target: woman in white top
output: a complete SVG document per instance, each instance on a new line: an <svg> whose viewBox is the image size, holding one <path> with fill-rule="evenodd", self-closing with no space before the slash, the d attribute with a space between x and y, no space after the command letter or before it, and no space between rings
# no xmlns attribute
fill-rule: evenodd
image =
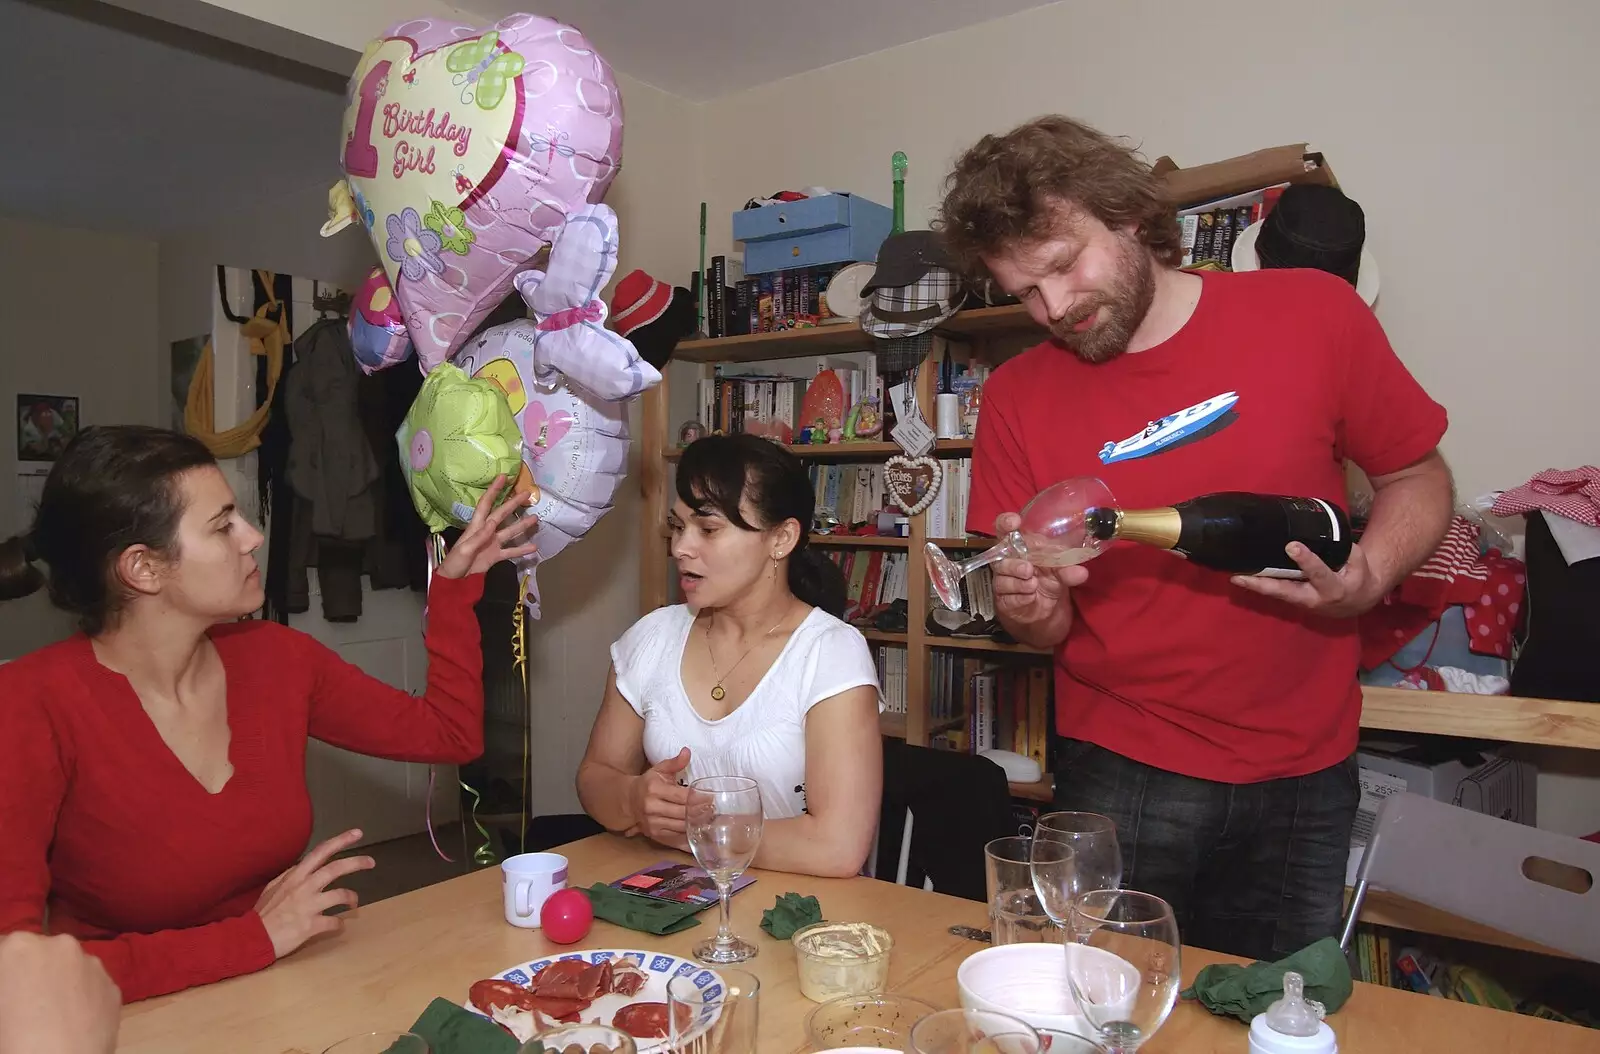
<svg viewBox="0 0 1600 1054"><path fill-rule="evenodd" d="M842 576L831 561L807 547L815 493L805 468L789 451L761 437L714 434L685 448L676 471L677 498L668 515L672 547L686 604L664 607L642 617L612 646L612 674L577 777L577 792L587 812L610 830L647 836L662 844L685 850L686 783L707 775L743 775L758 781L766 818L755 867L825 876L859 874L876 831L881 795L880 695L873 657L862 633L839 619L846 598Z"/></svg>

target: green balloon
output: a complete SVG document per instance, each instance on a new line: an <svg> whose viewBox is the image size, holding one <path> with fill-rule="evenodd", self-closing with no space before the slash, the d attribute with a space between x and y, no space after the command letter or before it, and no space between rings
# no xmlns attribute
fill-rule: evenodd
<svg viewBox="0 0 1600 1054"><path fill-rule="evenodd" d="M470 378L460 368L445 362L429 373L396 436L402 463L416 509L430 530L437 533L450 526L464 527L470 522L476 503L498 475L506 475L508 482L500 497L509 496L522 463L522 436L502 389L488 380Z"/></svg>

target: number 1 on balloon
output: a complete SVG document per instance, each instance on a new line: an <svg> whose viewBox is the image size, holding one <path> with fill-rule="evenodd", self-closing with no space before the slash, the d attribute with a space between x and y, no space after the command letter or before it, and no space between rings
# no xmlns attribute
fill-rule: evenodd
<svg viewBox="0 0 1600 1054"><path fill-rule="evenodd" d="M375 64L363 79L359 91L360 102L353 131L347 141L344 156L344 167L348 175L365 178L376 178L379 161L378 152L372 141L372 131L380 87L387 78L392 65L388 59Z"/></svg>

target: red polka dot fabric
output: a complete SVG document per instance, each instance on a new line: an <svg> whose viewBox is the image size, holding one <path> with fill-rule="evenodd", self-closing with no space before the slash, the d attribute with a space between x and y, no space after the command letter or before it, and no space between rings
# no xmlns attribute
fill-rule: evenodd
<svg viewBox="0 0 1600 1054"><path fill-rule="evenodd" d="M1524 564L1493 549L1481 553L1477 524L1456 515L1436 553L1371 611L1360 617L1359 626L1362 643L1361 668L1370 670L1380 665L1441 616L1450 605L1462 604L1471 641L1469 647L1476 653L1508 658L1524 604L1526 578Z"/></svg>

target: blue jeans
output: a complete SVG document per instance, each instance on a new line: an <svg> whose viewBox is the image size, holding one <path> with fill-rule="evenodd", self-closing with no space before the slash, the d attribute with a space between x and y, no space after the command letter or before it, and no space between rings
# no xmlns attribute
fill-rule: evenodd
<svg viewBox="0 0 1600 1054"><path fill-rule="evenodd" d="M1185 944L1256 959L1277 960L1327 936L1338 936L1351 831L1360 795L1356 756L1306 776L1245 784L1211 782L1150 767L1083 740L1057 739L1055 809L1101 813L1116 822L1124 867L1122 888L1157 894L1172 906Z"/></svg>

